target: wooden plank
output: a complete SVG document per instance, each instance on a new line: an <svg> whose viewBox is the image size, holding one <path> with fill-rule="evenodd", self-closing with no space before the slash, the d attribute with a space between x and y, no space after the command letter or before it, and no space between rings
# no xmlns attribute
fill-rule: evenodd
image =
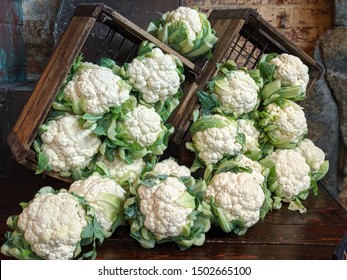
<svg viewBox="0 0 347 280"><path fill-rule="evenodd" d="M18 162L22 162L31 146L37 134L39 127L46 117L51 107L51 104L57 94L82 46L91 29L95 22L95 18L85 17L77 17L72 19L68 27L51 58L40 78L30 98L11 133L8 141L11 147L11 150Z"/></svg>

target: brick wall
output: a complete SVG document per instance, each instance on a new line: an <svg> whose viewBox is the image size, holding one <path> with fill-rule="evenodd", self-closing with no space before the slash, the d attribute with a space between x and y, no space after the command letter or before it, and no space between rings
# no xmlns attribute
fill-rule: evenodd
<svg viewBox="0 0 347 280"><path fill-rule="evenodd" d="M243 0L184 0L184 5L193 7L196 6L201 8L207 11L213 9L220 9L246 7L255 9L263 18L276 27L295 44L306 52L311 55L315 45L320 36L328 29L330 29L333 23L332 17L333 7L332 8L333 1L327 0ZM281 21L282 16L284 15L285 22ZM285 26L280 26L282 22Z"/></svg>
<svg viewBox="0 0 347 280"><path fill-rule="evenodd" d="M332 24L332 1L324 0L230 0L187 0L182 2L185 6L197 6L202 8L206 11L213 9L220 9L240 7L249 7L254 9L269 22L276 27L298 46L311 55L316 42L324 31L331 28ZM27 77L30 79L35 79L39 77L50 56L53 49L53 38L52 34L55 17L59 6L60 0L45 1L43 0L27 0L23 2L23 29L27 61ZM281 14L285 13L285 25L283 29L281 26Z"/></svg>

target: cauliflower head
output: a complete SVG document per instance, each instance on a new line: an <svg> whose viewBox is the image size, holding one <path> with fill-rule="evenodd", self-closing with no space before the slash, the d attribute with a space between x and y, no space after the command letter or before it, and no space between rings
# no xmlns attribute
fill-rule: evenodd
<svg viewBox="0 0 347 280"><path fill-rule="evenodd" d="M155 235L158 240L170 237L178 237L182 231L184 226L191 221L189 216L195 209L194 197L188 194L186 187L179 179L173 177L169 177L150 188L144 185L140 186L137 191L140 199L140 211L145 217L144 226ZM182 205L182 202L180 198L184 197L187 201L187 195L190 201L187 205Z"/></svg>
<svg viewBox="0 0 347 280"><path fill-rule="evenodd" d="M188 39L193 41L197 38L197 34L202 31L202 21L201 23L199 12L195 9L190 8L181 6L167 14L167 20L169 25L179 22L180 22L186 25Z"/></svg>
<svg viewBox="0 0 347 280"><path fill-rule="evenodd" d="M235 159L235 160L239 165L243 167L250 168L251 170L251 174L256 182L263 185L265 178L263 174L264 167L257 161L253 160L242 154Z"/></svg>
<svg viewBox="0 0 347 280"><path fill-rule="evenodd" d="M75 113L78 114L88 113L94 115L102 115L109 111L111 107L119 106L129 99L130 95L131 86L126 83L121 77L113 73L111 69L86 62L81 64L80 70L74 74L72 80L68 82L64 90L64 99L68 102L72 104L72 108Z"/></svg>
<svg viewBox="0 0 347 280"><path fill-rule="evenodd" d="M261 186L250 173L242 172L238 173L228 172L223 172L214 175L208 185L204 195L204 199L206 202L211 204L212 211L223 231L228 232L233 232L236 234L244 234L248 229L259 221L261 208L265 200L265 196Z"/></svg>
<svg viewBox="0 0 347 280"><path fill-rule="evenodd" d="M19 228L24 232L24 238L31 246L31 250L37 255L45 259L57 260L60 259L70 259L76 256L80 253L80 244L82 231L87 226L86 213L84 209L75 197L64 190L62 190L56 194L52 193L43 193L36 196L22 212L19 216L18 221Z"/></svg>
<svg viewBox="0 0 347 280"><path fill-rule="evenodd" d="M173 158L169 158L157 163L156 163L154 167L153 166L153 171L159 174L177 177L187 177L191 176L191 173L189 168L185 166L181 165L179 165Z"/></svg>
<svg viewBox="0 0 347 280"><path fill-rule="evenodd" d="M315 180L317 181L321 179L325 176L329 169L329 164L328 160L325 160L325 153L320 148L315 145L313 141L307 138L303 139L298 145L297 149L306 160L307 164L311 167L311 172Z"/></svg>
<svg viewBox="0 0 347 280"><path fill-rule="evenodd" d="M40 135L42 143L41 148L42 153L48 158L48 163L52 170L56 172L65 173L77 168L81 168L82 169L88 165L93 157L98 153L101 142L100 138L87 129L83 129L80 125L78 116L66 115L62 117L48 122L41 127L44 132Z"/></svg>
<svg viewBox="0 0 347 280"><path fill-rule="evenodd" d="M294 147L304 138L307 133L308 129L306 118L303 109L297 103L287 100L280 104L275 103L271 103L265 107L265 111L268 115L267 114L268 120L267 126L265 129L269 138L269 142L278 148L290 148Z"/></svg>
<svg viewBox="0 0 347 280"><path fill-rule="evenodd" d="M301 86L302 92L306 92L307 85L309 81L308 67L297 57L290 54L284 53L279 55L278 55L271 59L269 63L276 67L275 71L273 75L275 79L280 79L283 86Z"/></svg>
<svg viewBox="0 0 347 280"><path fill-rule="evenodd" d="M297 150L293 149L277 149L267 157L266 160L270 160L273 166L268 167L275 167L275 174L273 180L269 179L273 184L268 187L273 190L276 195L281 198L285 202L290 202L294 200L299 194L303 192L307 192L310 188L311 181L310 174L310 168L305 159Z"/></svg>
<svg viewBox="0 0 347 280"><path fill-rule="evenodd" d="M310 140L310 139L306 138L299 143L297 149L302 155L306 160L310 167L312 172L318 171L322 164L324 163L325 159L325 153Z"/></svg>
<svg viewBox="0 0 347 280"><path fill-rule="evenodd" d="M126 114L124 122L124 129L131 137L135 141L142 146L145 147L152 145L158 138L164 129L161 118L155 111L153 108L148 108L142 105L139 105L131 111Z"/></svg>
<svg viewBox="0 0 347 280"><path fill-rule="evenodd" d="M164 54L159 48L153 47L145 54L143 54L136 58L134 58L128 66L126 71L126 75L130 84L141 93L141 98L148 103L155 103L159 101L164 102L178 93L180 89L180 85L184 78L182 69L183 69L182 63L175 57L169 54Z"/></svg>
<svg viewBox="0 0 347 280"><path fill-rule="evenodd" d="M161 18L151 22L148 27L147 31L182 55L191 60L193 60L211 51L211 50L218 40L205 14L198 11L199 10L181 6L174 10L165 13Z"/></svg>
<svg viewBox="0 0 347 280"><path fill-rule="evenodd" d="M234 71L230 71L227 76L223 76L214 81L213 90L217 97L220 103L220 108L223 112L228 113L236 113L237 115L246 114L254 110L258 104L259 96L258 98L259 87L250 75L246 72L242 70L236 70Z"/></svg>
<svg viewBox="0 0 347 280"><path fill-rule="evenodd" d="M117 226L123 221L123 204L126 198L126 191L112 179L106 177L102 177L98 174L94 174L85 179L76 181L71 184L69 190L70 193L75 193L85 199L87 203L95 209L95 215L98 222L106 232L104 236L109 237Z"/></svg>
<svg viewBox="0 0 347 280"><path fill-rule="evenodd" d="M140 176L146 165L143 158L135 159L130 163L122 159L115 152L113 161L108 160L106 156L101 154L98 156L98 160L96 164L100 167L107 176L113 179L120 185L124 187L135 182Z"/></svg>
<svg viewBox="0 0 347 280"><path fill-rule="evenodd" d="M195 151L200 159L207 165L216 163L224 157L229 155L233 156L241 152L243 148L243 144L240 142L237 122L220 115L215 114L213 115L208 115L200 117L196 122L194 122L191 128L193 148L188 145L187 148Z"/></svg>
<svg viewBox="0 0 347 280"><path fill-rule="evenodd" d="M253 120L247 119L237 119L238 126L239 128L239 132L244 134L245 136L245 154L250 158L256 160L261 156L262 152L259 144L260 132L255 126L255 124Z"/></svg>

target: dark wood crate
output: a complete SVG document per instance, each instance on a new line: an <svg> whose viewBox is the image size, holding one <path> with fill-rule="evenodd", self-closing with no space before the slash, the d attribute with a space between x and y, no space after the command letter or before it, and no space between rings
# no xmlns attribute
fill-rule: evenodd
<svg viewBox="0 0 347 280"><path fill-rule="evenodd" d="M194 91L189 92L183 99L177 109L169 121L175 124L176 132L172 139L176 144L182 144L190 140L191 136L189 130L192 120L192 112L200 107L197 99L196 91L203 90L211 78L217 73L216 64L221 63L229 59L233 59L239 67L244 67L251 69L257 65L260 58L263 54L272 52L280 54L287 53L294 55L300 58L304 64L308 66L310 79L307 88L307 95L310 94L315 84L324 72L324 69L311 57L295 45L274 27L265 20L256 12L252 9L229 9L225 10L213 10L209 16L209 20L219 39L214 49L212 59L208 61L201 61L196 63L202 69L203 73L196 82L193 83Z"/></svg>
<svg viewBox="0 0 347 280"><path fill-rule="evenodd" d="M117 64L121 66L126 62L130 62L136 55L138 48L143 41L146 40L155 44L165 53L174 55L180 59L184 67L186 79L183 85L183 94L191 95L195 88L190 86L203 71L195 64L186 59L126 18L107 6L102 4L81 4L76 9L73 16L70 21L34 89L32 94L16 122L8 137L8 142L16 161L30 169L35 170L37 163L35 151L32 149L32 145L37 135L39 128L46 118L51 108L51 105L58 93L67 75L77 56L82 53L85 61L97 63L101 57L108 57L116 61ZM53 177L66 181L71 179L62 177L55 172L44 172Z"/></svg>
<svg viewBox="0 0 347 280"><path fill-rule="evenodd" d="M119 66L131 61L142 41L147 40L155 44L166 53L173 54L181 60L185 69L186 80L183 85L183 96L180 103L167 122L174 126L175 132L171 139L171 145L164 156L173 154L177 156L180 162L189 162L190 153L184 149L184 143L190 140L189 128L192 122L191 116L194 110L199 107L196 91L203 90L207 83L217 72L216 64L233 58L237 64L251 69L257 64L261 54L270 52L288 53L298 56L309 68L310 80L307 90L308 95L323 72L323 69L317 62L291 42L275 28L268 23L252 9L213 10L209 16L209 20L216 33L219 40L213 50L213 57L209 60L205 58L191 62L180 55L151 35L112 9L102 4L82 4L77 7L54 52L38 82L30 98L18 119L8 138L8 142L16 161L32 170L36 169L36 154L32 148L32 144L36 137L40 126L46 118L51 108L51 105L63 83L76 57L82 52L86 61L97 63L101 57L108 57L116 61ZM51 176L66 181L71 181L53 172L45 172Z"/></svg>

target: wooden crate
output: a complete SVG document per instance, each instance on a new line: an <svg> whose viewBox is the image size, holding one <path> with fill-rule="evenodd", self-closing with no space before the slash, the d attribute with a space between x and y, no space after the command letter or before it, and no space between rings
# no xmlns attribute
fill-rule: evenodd
<svg viewBox="0 0 347 280"><path fill-rule="evenodd" d="M186 59L145 31L112 9L102 4L81 4L76 9L68 25L50 59L37 83L32 94L20 115L14 127L11 131L7 139L12 153L15 157L16 161L30 169L35 170L37 165L36 154L32 147L33 142L37 136L39 128L46 118L51 108L51 105L58 93L74 61L79 54L82 53L85 61L97 63L101 57L108 57L116 61L118 65L122 65L126 62L130 62L136 55L139 46L145 39L153 43L159 47L163 52L175 55L182 61L185 71L186 79L183 86L183 93L191 96L195 88L190 86L198 76L202 74L202 70L195 64ZM70 178L65 178L54 172L44 172L53 177L66 181L70 181Z"/></svg>
<svg viewBox="0 0 347 280"><path fill-rule="evenodd" d="M107 6L100 4L87 4L78 6L37 84L30 98L7 139L15 159L21 164L32 170L36 169L36 154L32 147L40 126L46 118L51 108L51 105L63 83L76 57L82 52L86 61L97 63L100 58L106 56L116 61L119 66L131 61L142 41L147 40L155 44L165 52L175 55L182 61L185 69L186 80L183 85L183 96L180 103L167 122L174 126L175 132L171 139L171 146L167 152L179 157L181 163L188 162L183 158L191 156L184 148L184 143L190 140L189 128L192 122L191 116L194 110L199 107L196 91L204 89L207 83L217 73L215 65L229 59L234 59L238 65L253 69L262 54L271 52L282 53L286 52L298 56L309 67L310 81L308 87L308 93L312 90L314 83L319 79L323 72L322 67L313 59L293 44L268 23L252 9L213 10L209 17L212 26L215 30L219 39L213 51L213 55L211 60L204 59L191 62L180 55L148 33ZM45 172L51 176L66 181L71 181L53 172Z"/></svg>
<svg viewBox="0 0 347 280"><path fill-rule="evenodd" d="M193 83L194 90L185 96L183 98L175 113L169 121L175 124L176 130L173 141L178 144L183 144L191 139L189 128L192 122L191 118L193 111L199 107L196 91L203 90L209 80L217 73L216 64L221 63L229 59L233 59L237 65L251 69L256 66L262 54L274 52L279 54L284 53L288 53L299 57L309 69L309 75L310 79L307 88L307 96L312 90L315 83L321 76L325 70L312 58L302 50L295 45L275 28L262 18L258 13L251 9L231 9L229 10L213 10L209 17L212 26L215 30L219 40L216 45L214 50L212 59L207 62L203 61L198 63L203 72L197 81Z"/></svg>

